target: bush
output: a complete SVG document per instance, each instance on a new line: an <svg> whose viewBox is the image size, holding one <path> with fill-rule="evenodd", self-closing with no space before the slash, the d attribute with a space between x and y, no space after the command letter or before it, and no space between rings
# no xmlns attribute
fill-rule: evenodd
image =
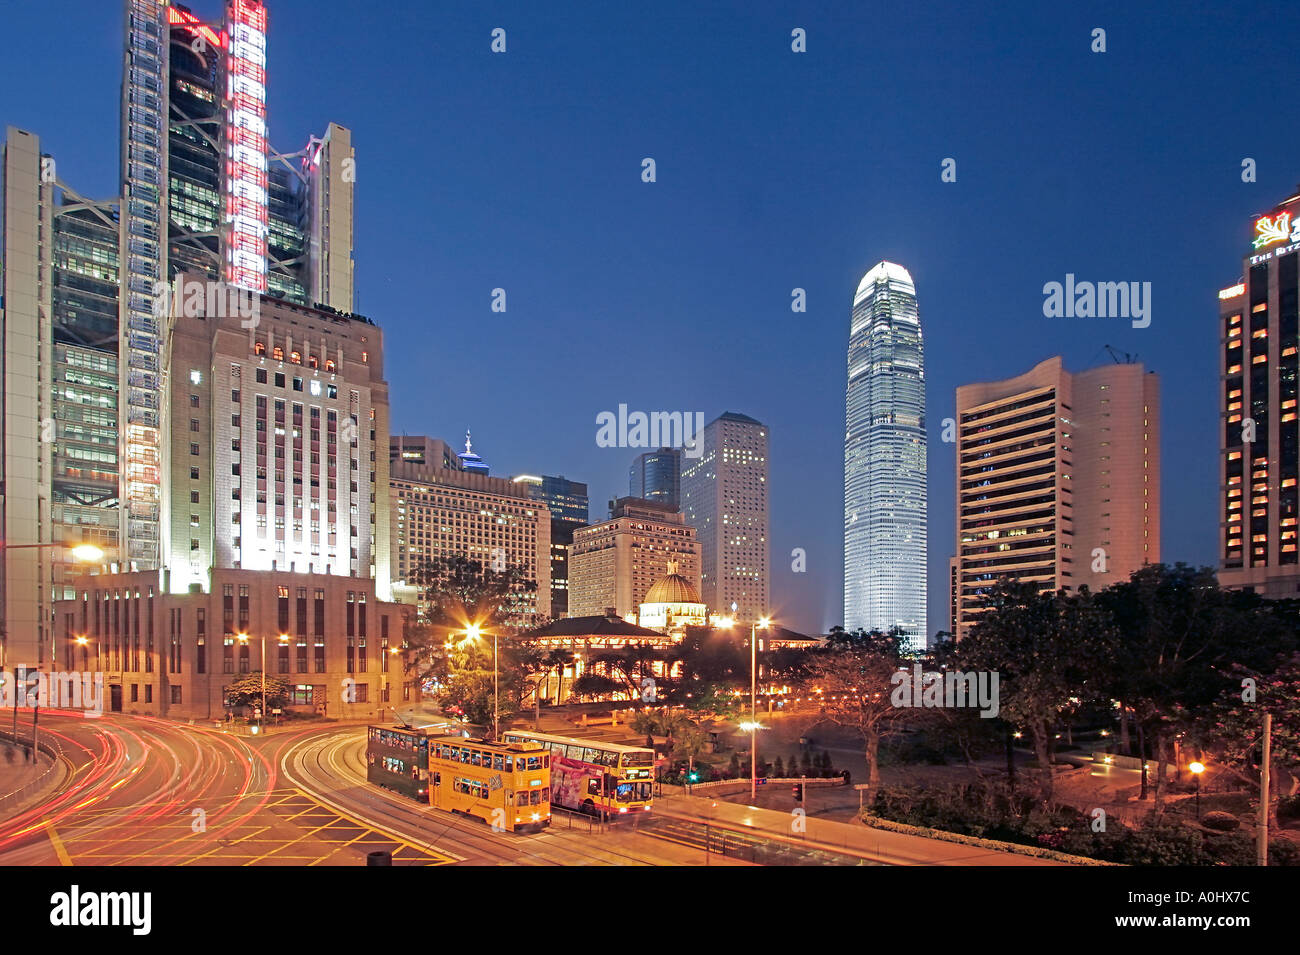
<svg viewBox="0 0 1300 955"><path fill-rule="evenodd" d="M1240 828L1240 822L1234 814L1221 811L1212 811L1202 815L1201 824L1207 828L1224 832L1229 832Z"/></svg>
<svg viewBox="0 0 1300 955"><path fill-rule="evenodd" d="M1130 865L1164 866L1195 865L1203 862L1204 841L1201 832L1178 825L1156 824L1132 831L1120 845L1117 861Z"/></svg>

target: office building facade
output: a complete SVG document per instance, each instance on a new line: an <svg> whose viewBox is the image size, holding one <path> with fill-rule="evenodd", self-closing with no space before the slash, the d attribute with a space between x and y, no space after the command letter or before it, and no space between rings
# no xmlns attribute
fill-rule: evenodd
<svg viewBox="0 0 1300 955"><path fill-rule="evenodd" d="M885 631L900 627L913 647L924 647L927 639L927 458L923 340L914 283L906 268L883 261L865 273L854 295L848 350L844 460L844 627Z"/></svg>
<svg viewBox="0 0 1300 955"><path fill-rule="evenodd" d="M1220 543L1219 580L1224 587L1248 589L1272 599L1300 597L1300 554L1297 549L1297 523L1300 518L1300 276L1300 195L1287 198L1267 214L1254 219L1251 246L1243 258L1241 281L1219 292L1220 312L1221 421L1220 426Z"/></svg>
<svg viewBox="0 0 1300 955"><path fill-rule="evenodd" d="M569 554L569 617L600 617L611 611L619 617L635 614L653 584L669 573L669 563L675 563L678 573L698 589L701 572L701 547L694 528L686 524L682 514L659 504L634 498L621 498L611 503L610 518L575 530Z"/></svg>
<svg viewBox="0 0 1300 955"><path fill-rule="evenodd" d="M957 428L957 545L953 569L956 637L965 636L983 611L982 599L1001 579L1033 583L1042 591L1075 590L1085 585L1094 592L1126 579L1143 565L1160 561L1160 402L1158 377L1137 363L1107 365L1072 375L1057 356L1012 379L958 387L956 394Z"/></svg>
<svg viewBox="0 0 1300 955"><path fill-rule="evenodd" d="M459 467L461 459L444 442L423 436L403 436L391 441L390 501L392 528L392 561L395 599L416 606L422 616L426 611L416 576L422 562L444 557L464 556L498 572L509 566L520 567L525 578L536 584L536 592L524 595L512 615L520 626L532 626L551 615L551 515L544 503L532 497L526 485Z"/></svg>
<svg viewBox="0 0 1300 955"><path fill-rule="evenodd" d="M629 496L663 504L674 510L680 510L680 489L682 450L678 448L661 448L656 451L643 453L637 456L629 470Z"/></svg>
<svg viewBox="0 0 1300 955"><path fill-rule="evenodd" d="M568 614L568 590L569 584L568 557L575 529L588 523L588 500L587 485L558 476L521 475L514 478L514 482L527 487L531 496L546 506L550 514L550 558L551 616L557 620Z"/></svg>
<svg viewBox="0 0 1300 955"><path fill-rule="evenodd" d="M728 412L706 425L701 438L699 457L683 457L681 483L681 508L687 523L696 529L701 549L701 598L713 612L733 614L741 621L752 621L770 614L769 523L769 492L768 479L769 431L766 425L746 415Z"/></svg>

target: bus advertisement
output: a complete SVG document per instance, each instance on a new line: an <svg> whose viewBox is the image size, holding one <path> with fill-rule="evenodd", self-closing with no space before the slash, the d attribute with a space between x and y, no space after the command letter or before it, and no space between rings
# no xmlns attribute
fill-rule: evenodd
<svg viewBox="0 0 1300 955"><path fill-rule="evenodd" d="M647 748L537 733L525 730L509 730L502 735L507 742L532 743L549 748L551 756L552 803L563 808L588 814L615 817L651 810L655 758L653 751Z"/></svg>

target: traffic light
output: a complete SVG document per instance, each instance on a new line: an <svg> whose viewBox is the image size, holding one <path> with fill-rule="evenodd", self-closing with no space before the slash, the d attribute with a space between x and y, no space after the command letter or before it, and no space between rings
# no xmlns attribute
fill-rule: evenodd
<svg viewBox="0 0 1300 955"><path fill-rule="evenodd" d="M794 783L792 789L795 802L803 802L803 795L804 785L801 783Z"/></svg>
<svg viewBox="0 0 1300 955"><path fill-rule="evenodd" d="M698 771L691 771L688 776L689 782L693 784L699 782L699 775Z"/></svg>

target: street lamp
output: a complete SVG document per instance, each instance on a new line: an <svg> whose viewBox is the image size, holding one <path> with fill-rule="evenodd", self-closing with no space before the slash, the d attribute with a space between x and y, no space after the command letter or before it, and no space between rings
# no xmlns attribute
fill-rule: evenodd
<svg viewBox="0 0 1300 955"><path fill-rule="evenodd" d="M1196 784L1196 816L1199 821L1200 817L1200 805L1199 800L1201 784L1201 776L1204 772L1206 768L1202 762L1198 761L1193 761L1188 768L1193 773Z"/></svg>
<svg viewBox="0 0 1300 955"><path fill-rule="evenodd" d="M756 629L766 630L772 625L769 617L765 616L751 624L751 637L750 641L751 655L751 718L750 722L751 744L751 802L756 804L757 772L757 765L756 734L759 727L756 716L756 696L757 652Z"/></svg>
<svg viewBox="0 0 1300 955"><path fill-rule="evenodd" d="M266 661L265 652L266 648L265 633L260 636L261 648L261 706L259 722L259 726L264 726L267 714L266 695ZM241 633L235 636L242 644L246 644L250 638L248 634ZM280 634L278 638L280 645L287 645L289 634Z"/></svg>
<svg viewBox="0 0 1300 955"><path fill-rule="evenodd" d="M498 656L498 634L492 633L493 643L493 740L497 738L499 730L499 679ZM472 640L477 640L485 635L479 623L468 624L466 631L467 637Z"/></svg>

